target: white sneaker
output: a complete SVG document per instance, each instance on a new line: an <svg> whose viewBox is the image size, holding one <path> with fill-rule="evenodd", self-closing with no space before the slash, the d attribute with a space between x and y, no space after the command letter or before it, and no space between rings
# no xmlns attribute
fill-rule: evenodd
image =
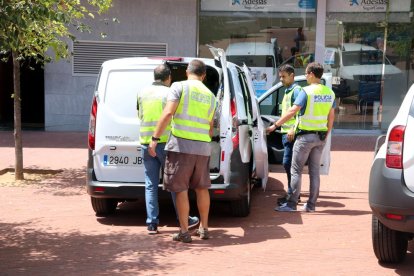
<svg viewBox="0 0 414 276"><path fill-rule="evenodd" d="M301 211L310 212L315 212L315 209L312 209L307 206L307 203L306 203L301 207Z"/></svg>

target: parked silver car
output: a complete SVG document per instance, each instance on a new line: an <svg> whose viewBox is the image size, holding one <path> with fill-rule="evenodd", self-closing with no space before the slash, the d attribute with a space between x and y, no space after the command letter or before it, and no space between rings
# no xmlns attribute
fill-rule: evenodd
<svg viewBox="0 0 414 276"><path fill-rule="evenodd" d="M409 90L396 116L390 125L385 138L385 142L376 153L371 169L369 183L369 203L373 212L372 219L372 233L373 249L378 260L382 262L393 263L402 261L406 255L408 242L412 240L414 235L414 124L414 84Z"/></svg>

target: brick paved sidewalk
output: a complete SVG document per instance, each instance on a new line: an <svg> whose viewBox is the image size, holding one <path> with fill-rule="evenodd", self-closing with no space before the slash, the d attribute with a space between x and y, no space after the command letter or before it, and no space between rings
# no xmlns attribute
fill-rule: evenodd
<svg viewBox="0 0 414 276"><path fill-rule="evenodd" d="M114 215L107 218L96 218L85 190L86 133L75 133L24 132L25 168L60 169L64 171L50 178L27 185L10 187L0 184L0 199L2 210L0 217L0 275L164 275L322 275L411 275L414 270L414 247L412 242L405 262L399 265L385 266L378 263L373 253L371 243L371 214L367 198L369 166L372 160L375 137L367 136L333 136L331 174L322 178L321 192L316 213L280 213L273 211L276 200L282 193L287 181L282 169L271 172L267 191L255 190L253 194L251 214L246 218L232 218L226 203L212 203L210 228L213 239L204 241L195 238L192 244L173 243L170 235L177 230L173 211L170 202L161 202L161 226L159 235L147 236L145 224L145 205L141 202L122 204ZM0 169L13 166L14 158L13 140L11 132L0 132ZM303 188L308 187L308 178L304 176ZM306 189L302 198L308 197Z"/></svg>

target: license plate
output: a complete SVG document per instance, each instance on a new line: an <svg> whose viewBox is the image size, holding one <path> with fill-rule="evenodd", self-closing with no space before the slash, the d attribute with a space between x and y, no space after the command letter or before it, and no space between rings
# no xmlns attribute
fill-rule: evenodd
<svg viewBox="0 0 414 276"><path fill-rule="evenodd" d="M126 155L119 154L115 155L104 155L103 165L106 166L142 166L143 164L143 159L141 156L135 155Z"/></svg>

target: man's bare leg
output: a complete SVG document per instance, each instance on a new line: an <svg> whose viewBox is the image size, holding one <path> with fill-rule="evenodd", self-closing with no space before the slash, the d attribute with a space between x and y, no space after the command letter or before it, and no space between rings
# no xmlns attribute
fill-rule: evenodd
<svg viewBox="0 0 414 276"><path fill-rule="evenodd" d="M176 206L178 214L180 226L181 228L181 233L184 233L188 231L188 225L189 207L188 192L187 190L185 191L176 193Z"/></svg>
<svg viewBox="0 0 414 276"><path fill-rule="evenodd" d="M200 227L203 228L207 229L208 227L208 221L210 202L210 198L208 189L195 189L197 198L197 205L200 216Z"/></svg>

